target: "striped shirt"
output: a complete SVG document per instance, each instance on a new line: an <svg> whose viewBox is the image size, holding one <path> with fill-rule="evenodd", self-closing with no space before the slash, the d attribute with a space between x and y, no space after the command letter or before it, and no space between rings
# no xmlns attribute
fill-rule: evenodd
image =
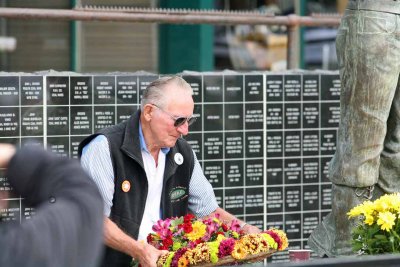
<svg viewBox="0 0 400 267"><path fill-rule="evenodd" d="M83 167L93 179L97 185L104 201L104 215L109 216L111 211L112 203L114 192L114 175L109 147L107 138L103 135L99 135L83 148L81 160L81 163ZM188 208L196 217L203 217L215 211L218 207L214 192L211 185L204 174L194 151L194 167L189 186ZM148 148L142 146L145 144L142 132L141 133L141 126L139 135L142 152ZM167 148L162 150L164 154L170 150ZM148 158L143 158L143 160L148 160Z"/></svg>

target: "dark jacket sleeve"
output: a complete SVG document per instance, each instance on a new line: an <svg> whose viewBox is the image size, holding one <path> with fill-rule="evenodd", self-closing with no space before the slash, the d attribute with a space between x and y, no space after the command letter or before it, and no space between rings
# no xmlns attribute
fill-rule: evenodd
<svg viewBox="0 0 400 267"><path fill-rule="evenodd" d="M20 224L4 225L0 228L0 266L66 266L70 267L77 266L97 266L102 254L103 228L103 202L95 184L82 169L78 161L59 157L37 148L24 148L17 152L10 162L7 171L7 176L10 183L14 188L26 201L30 205L36 208L35 215L29 220L24 221Z"/></svg>

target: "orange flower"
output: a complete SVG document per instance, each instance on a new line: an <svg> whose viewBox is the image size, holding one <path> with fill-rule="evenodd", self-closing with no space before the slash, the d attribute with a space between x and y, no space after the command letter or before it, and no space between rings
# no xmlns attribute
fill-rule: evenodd
<svg viewBox="0 0 400 267"><path fill-rule="evenodd" d="M183 256L179 259L178 263L178 267L187 267L189 264L189 262L187 258Z"/></svg>

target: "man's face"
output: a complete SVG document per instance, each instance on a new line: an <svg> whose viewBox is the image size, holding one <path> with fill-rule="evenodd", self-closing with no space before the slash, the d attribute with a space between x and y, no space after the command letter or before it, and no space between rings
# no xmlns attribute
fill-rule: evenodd
<svg viewBox="0 0 400 267"><path fill-rule="evenodd" d="M174 126L175 121L172 117L178 118L179 117L189 117L193 115L194 103L191 94L181 89L177 88L171 88L174 86L170 84L170 87L166 96L167 100L165 106L158 108L154 106L154 115L152 120L150 126L155 143L160 147L173 147L178 139L181 135L187 135L189 131L189 126L187 122L180 126L176 127Z"/></svg>

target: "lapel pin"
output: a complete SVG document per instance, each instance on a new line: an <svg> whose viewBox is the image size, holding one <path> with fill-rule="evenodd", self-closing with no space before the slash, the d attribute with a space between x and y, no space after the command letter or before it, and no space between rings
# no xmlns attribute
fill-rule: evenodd
<svg viewBox="0 0 400 267"><path fill-rule="evenodd" d="M175 164L182 165L183 161L183 157L181 153L176 153L174 156L174 161L177 163Z"/></svg>
<svg viewBox="0 0 400 267"><path fill-rule="evenodd" d="M129 192L131 187L130 182L128 180L124 180L122 184L122 191L125 192Z"/></svg>

